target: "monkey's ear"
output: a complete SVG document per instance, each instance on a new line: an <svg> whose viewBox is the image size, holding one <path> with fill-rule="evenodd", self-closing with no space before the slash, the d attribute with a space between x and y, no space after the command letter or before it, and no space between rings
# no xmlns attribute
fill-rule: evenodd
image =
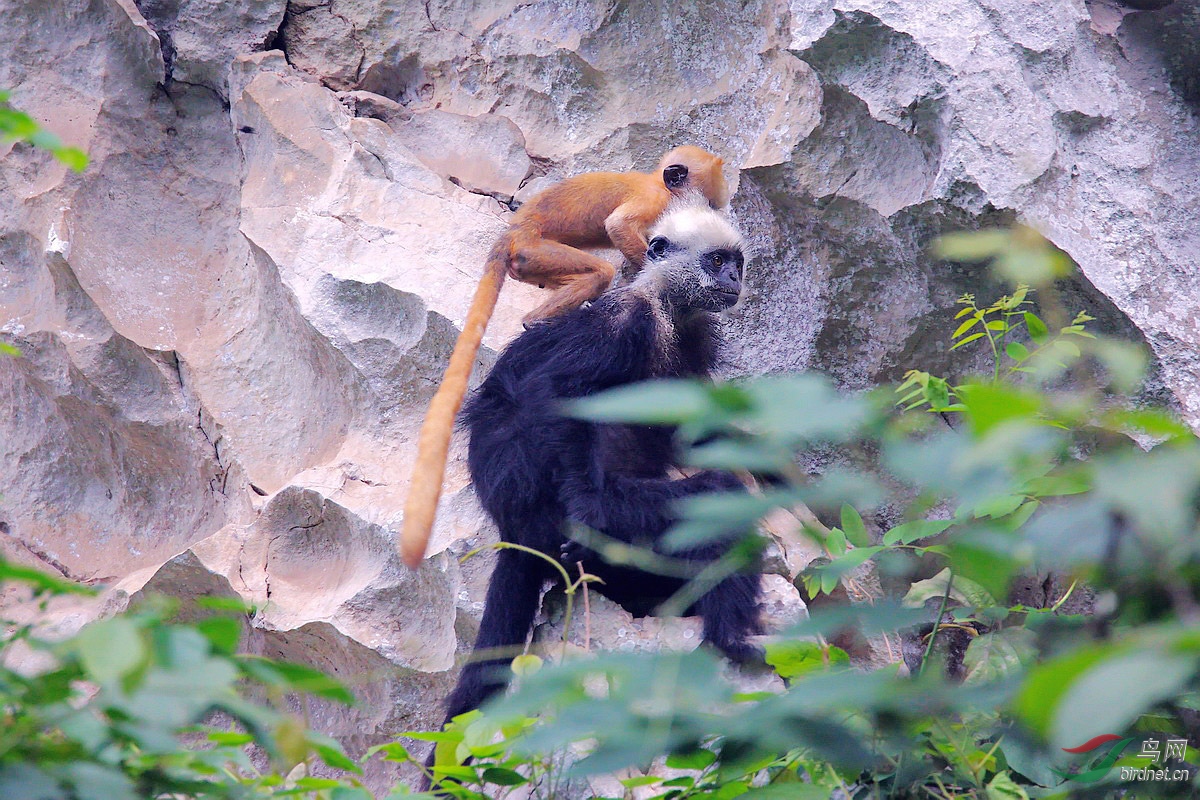
<svg viewBox="0 0 1200 800"><path fill-rule="evenodd" d="M666 254L670 247L670 243L665 237L657 236L650 241L647 256L649 260L657 260L663 258Z"/></svg>
<svg viewBox="0 0 1200 800"><path fill-rule="evenodd" d="M672 190L683 186L686 182L688 175L688 170L687 166L679 164L667 166L663 171L663 180L667 188Z"/></svg>

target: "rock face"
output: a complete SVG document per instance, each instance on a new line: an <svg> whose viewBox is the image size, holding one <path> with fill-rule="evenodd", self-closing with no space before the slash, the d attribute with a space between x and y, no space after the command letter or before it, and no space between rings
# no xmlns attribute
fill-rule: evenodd
<svg viewBox="0 0 1200 800"><path fill-rule="evenodd" d="M816 0L680 3L452 3L422 0L68 0L2 0L0 87L58 136L90 153L89 170L76 176L38 150L0 143L0 334L24 355L0 360L1 539L5 555L111 588L98 604L57 614L64 633L150 589L183 596L228 591L258 606L250 647L331 670L368 697L358 710L323 709L312 718L358 752L406 728L431 726L477 623L489 564L486 554L459 566L455 557L493 537L468 488L461 442L456 442L431 556L420 572L405 572L393 553L418 425L464 316L487 249L504 226L510 202L557 178L589 169L649 169L670 145L693 141L725 156L737 214L755 246L748 300L729 323L731 370L745 374L819 368L852 389L892 379L911 366L943 367L946 309L982 276L930 260L924 248L937 232L1024 220L1038 227L1083 267L1073 297L1109 330L1149 342L1163 392L1195 426L1200 420L1200 297L1196 99L1196 4L1061 0ZM638 621L597 602L591 646L695 642L691 621ZM479 363L484 369L540 297L536 288L507 285ZM782 620L801 607L786 580L771 578L771 613Z"/></svg>

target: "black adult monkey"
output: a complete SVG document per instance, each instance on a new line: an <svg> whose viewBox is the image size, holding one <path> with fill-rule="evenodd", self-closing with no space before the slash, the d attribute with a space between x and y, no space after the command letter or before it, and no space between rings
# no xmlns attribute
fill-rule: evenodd
<svg viewBox="0 0 1200 800"><path fill-rule="evenodd" d="M563 401L649 378L708 377L716 359L721 334L716 313L733 306L740 297L744 261L741 237L731 224L699 197L675 202L652 230L644 269L631 284L609 290L592 304L534 326L510 344L465 409L470 472L481 503L499 527L502 539L556 555L565 547L567 521L580 522L614 539L659 550L659 538L672 525L674 500L705 492L744 490L730 473L707 471L676 481L666 476L674 461L671 429L594 424L560 415ZM490 583L475 650L505 655L468 662L447 704L447 720L476 707L507 683L507 664L530 633L543 583L556 573L546 561L514 549L501 549ZM756 568L728 576L709 589L690 610L703 617L703 638L737 662L762 659L747 637L759 632L759 575ZM571 560L586 560L586 569L606 581L596 589L636 614L644 614L680 589L684 580L606 564L596 554L580 547L567 547ZM668 555L693 562L699 569L724 555L743 530L724 540Z"/></svg>

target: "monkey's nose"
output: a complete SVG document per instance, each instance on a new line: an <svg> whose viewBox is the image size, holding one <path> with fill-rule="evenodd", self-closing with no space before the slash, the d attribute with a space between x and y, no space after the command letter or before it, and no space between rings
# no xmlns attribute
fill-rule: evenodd
<svg viewBox="0 0 1200 800"><path fill-rule="evenodd" d="M740 293L742 286L740 276L734 266L728 265L723 268L718 276L717 281L721 288L730 291Z"/></svg>

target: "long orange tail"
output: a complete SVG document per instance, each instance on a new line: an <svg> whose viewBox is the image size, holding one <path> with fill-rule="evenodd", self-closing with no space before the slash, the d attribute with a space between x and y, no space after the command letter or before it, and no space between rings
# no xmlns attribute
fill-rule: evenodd
<svg viewBox="0 0 1200 800"><path fill-rule="evenodd" d="M462 330L457 340L441 384L432 400L419 435L417 456L405 508L400 552L403 560L410 568L418 569L425 555L435 518L455 418L463 402L468 382L483 335L494 310L507 270L509 253L508 240L506 235L497 244L490 255L475 293Z"/></svg>

